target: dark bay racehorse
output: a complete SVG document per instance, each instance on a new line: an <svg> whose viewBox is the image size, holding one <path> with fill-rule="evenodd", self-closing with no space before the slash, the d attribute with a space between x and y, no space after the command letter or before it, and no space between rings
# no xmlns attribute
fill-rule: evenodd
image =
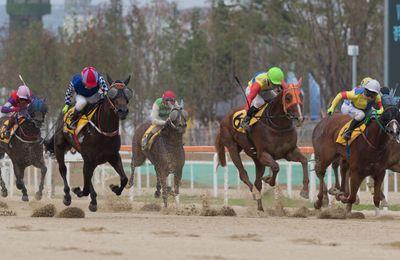
<svg viewBox="0 0 400 260"><path fill-rule="evenodd" d="M71 203L70 188L66 176L67 170L64 158L65 153L73 147L80 152L84 161L83 170L84 183L82 191L79 187L73 188L73 192L79 197L86 196L90 194L91 200L89 208L93 212L97 210L97 196L92 183L93 172L98 165L108 162L113 167L120 177L120 186L110 185L111 190L117 195L120 195L128 181L124 170L119 152L121 144L121 139L119 135L119 126L120 120L124 120L128 113L128 104L129 100L132 96L132 92L127 86L130 80L130 76L123 82L118 80L114 82L107 76L110 87L108 94L98 104L98 108L89 124L83 130L84 138L79 147L71 141L70 135L61 130L64 124L62 115L57 122L57 130L53 137L46 143L46 149L51 152L54 152L59 166L59 170L64 182L64 204L68 207Z"/></svg>
<svg viewBox="0 0 400 260"><path fill-rule="evenodd" d="M256 149L256 156L252 151L252 145L246 134L238 132L233 128L232 121L233 114L240 109L235 109L222 120L220 124L220 131L216 138L216 147L221 165L226 166L225 147L226 147L234 164L239 171L240 178L249 188L258 203L258 210L263 210L261 198L262 180L272 186L275 186L276 177L279 170L279 165L275 160L284 159L291 161L301 162L303 170L303 188L301 194L304 197L308 198L308 163L307 159L300 151L297 145L297 133L293 121L297 121L299 126L303 121L302 108L301 79L298 84L287 84L283 82L282 91L271 101L261 117L259 122L252 126L251 133L251 137ZM247 173L242 163L240 156L242 150L253 159L256 167L255 189L250 181ZM272 172L272 176L263 177L266 166L271 168Z"/></svg>
<svg viewBox="0 0 400 260"><path fill-rule="evenodd" d="M341 169L344 173L350 170L350 195L341 201L347 204L347 211L350 212L353 204L356 200L357 192L361 183L366 176L371 176L374 180L374 201L377 215L379 212L379 206L381 198L381 185L385 175L385 170L388 164L390 151L390 141L394 139L396 142L400 142L400 113L398 107L391 107L386 109L382 116L377 117L368 124L365 135L354 140L350 146L350 154L348 157L348 152L345 146L336 143L336 139L341 129L350 119L347 115L335 114L333 116L322 119L317 125L314 130L312 139L314 148L316 164L315 169L317 175L320 181L320 189L318 195L318 199L315 204L315 208L319 209L322 205L322 198L327 195L323 178L324 178L327 167L333 162L339 158L346 160ZM347 179L343 178L342 183Z"/></svg>
<svg viewBox="0 0 400 260"><path fill-rule="evenodd" d="M35 97L25 112L18 115L25 118L25 120L18 128L8 144L0 142L0 157L3 158L5 153L7 153L12 162L16 179L16 185L18 189L22 191L22 201L29 201L27 190L23 181L25 168L32 165L41 170L41 179L38 190L35 196L37 200L41 199L44 186L44 181L47 170L44 162L43 153L43 148L40 128L44 122L45 116L48 110L44 100ZM2 190L2 196L6 197L8 193L0 172L0 183ZM0 118L0 125L2 125L6 117Z"/></svg>
<svg viewBox="0 0 400 260"><path fill-rule="evenodd" d="M171 110L167 123L161 131L159 136L157 137L149 150L142 150L141 140L145 132L151 124L151 122L146 122L138 126L135 132L132 143L132 152L131 175L129 183L129 186L133 186L135 168L143 164L147 157L155 167L157 178L155 197L160 197L161 193L160 190L162 190L162 194L164 205L167 208L167 200L170 187L167 187L166 181L169 174L174 174L174 195L178 204L179 202L179 187L182 176L182 171L185 161L185 155L183 147L183 135L186 129L187 112L180 107L176 107Z"/></svg>

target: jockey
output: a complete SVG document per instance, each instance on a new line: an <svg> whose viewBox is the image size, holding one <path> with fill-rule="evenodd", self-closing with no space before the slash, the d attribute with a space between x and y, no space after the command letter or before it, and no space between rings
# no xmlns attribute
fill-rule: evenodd
<svg viewBox="0 0 400 260"><path fill-rule="evenodd" d="M276 67L272 67L266 72L256 73L254 77L248 82L248 86L246 89L246 94L247 102L246 106L247 114L242 123L242 127L248 131L249 127L250 120L259 110L266 102L264 93L270 96L268 99L272 99L277 95L275 89L281 87L281 83L284 78L284 73L280 68Z"/></svg>
<svg viewBox="0 0 400 260"><path fill-rule="evenodd" d="M174 92L170 90L168 90L163 93L162 97L157 99L153 104L151 114L150 116L152 125L156 126L152 130L144 139L142 143L142 149L146 148L146 146L151 137L166 125L169 121L169 116L170 112L174 107L178 105L176 100L176 96Z"/></svg>
<svg viewBox="0 0 400 260"><path fill-rule="evenodd" d="M6 138L10 138L10 131L13 126L14 126L18 112L23 111L25 110L31 101L32 94L28 87L26 85L22 85L18 87L17 91L12 91L8 100L5 105L1 107L1 112L6 114L11 113L12 113L9 118L9 122L6 128Z"/></svg>
<svg viewBox="0 0 400 260"><path fill-rule="evenodd" d="M98 102L108 91L108 87L103 77L98 73L94 67L85 67L80 74L74 75L70 83L65 95L65 105L62 110L64 114L68 111L70 104L71 106L73 94L76 93L76 97L75 110L71 118L72 123L70 127L75 128L78 120L82 114L82 112L85 107L87 103L94 104Z"/></svg>
<svg viewBox="0 0 400 260"><path fill-rule="evenodd" d="M381 97L380 92L381 87L378 81L374 79L369 79L366 83L362 81L361 87L355 89L350 91L344 91L338 94L334 99L330 107L327 111L328 115L332 115L338 103L343 99L346 99L341 108L341 112L348 115L353 118L347 131L345 132L344 137L347 140L349 140L354 129L360 125L365 117L366 113L373 107L375 106L378 108L377 113L378 115L383 113L384 109L382 105Z"/></svg>

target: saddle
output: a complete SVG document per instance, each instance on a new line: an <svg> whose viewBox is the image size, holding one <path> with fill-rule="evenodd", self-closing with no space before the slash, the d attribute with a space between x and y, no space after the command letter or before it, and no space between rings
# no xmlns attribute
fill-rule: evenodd
<svg viewBox="0 0 400 260"><path fill-rule="evenodd" d="M92 118L99 106L95 106L88 110L87 114L82 115L76 125L76 127L74 130L71 126L72 122L72 115L75 110L74 106L71 108L65 113L63 121L64 121L63 131L70 134L74 136L78 136L78 135L82 130L89 122Z"/></svg>
<svg viewBox="0 0 400 260"><path fill-rule="evenodd" d="M351 120L345 124L341 129L337 137L336 142L342 145L346 146L348 142L349 145L358 137L364 132L365 132L366 126L366 124L364 123L358 127L353 130L350 140L346 141L344 138L344 134L350 126Z"/></svg>
<svg viewBox="0 0 400 260"><path fill-rule="evenodd" d="M5 119L0 127L0 141L4 143L8 144L18 128L25 120L25 118L23 117L18 117L17 121L10 130L10 133L9 138L6 138L6 131L8 124L9 126L10 121L9 119Z"/></svg>
<svg viewBox="0 0 400 260"><path fill-rule="evenodd" d="M245 109L243 109L234 113L232 118L232 122L233 128L237 131L242 133L246 133L245 129L243 128L242 127L242 122L245 117L247 113ZM261 117L268 105L266 102L261 108L251 119L249 125L251 126L255 124L259 121Z"/></svg>
<svg viewBox="0 0 400 260"><path fill-rule="evenodd" d="M153 124L149 126L143 135L142 139L141 140L142 150L150 150L154 142L159 135L160 135L162 128L160 128L157 132L153 133L154 128L155 130L156 125L153 125ZM147 144L146 141L145 141L147 138ZM148 139L149 137L150 135L150 139Z"/></svg>

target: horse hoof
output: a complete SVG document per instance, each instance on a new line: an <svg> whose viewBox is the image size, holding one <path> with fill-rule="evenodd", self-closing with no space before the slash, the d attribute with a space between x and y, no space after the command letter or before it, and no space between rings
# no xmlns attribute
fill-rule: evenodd
<svg viewBox="0 0 400 260"><path fill-rule="evenodd" d="M318 210L321 208L322 204L322 202L318 200L314 203L314 208Z"/></svg>
<svg viewBox="0 0 400 260"><path fill-rule="evenodd" d="M39 201L40 200L42 199L42 193L41 192L37 192L35 195L35 199Z"/></svg>
<svg viewBox="0 0 400 260"><path fill-rule="evenodd" d="M125 189L129 189L128 190L133 187L133 184L129 182L128 183L125 187Z"/></svg>
<svg viewBox="0 0 400 260"><path fill-rule="evenodd" d="M6 190L2 190L1 195L3 197L7 197L8 195L8 191Z"/></svg>
<svg viewBox="0 0 400 260"><path fill-rule="evenodd" d="M118 196L122 195L121 194L121 192L119 188L119 187L113 184L109 184L111 185L109 186L112 191Z"/></svg>
<svg viewBox="0 0 400 260"><path fill-rule="evenodd" d="M66 196L68 195L64 196L63 202L65 206L70 206L71 204L71 196L70 195Z"/></svg>
<svg viewBox="0 0 400 260"><path fill-rule="evenodd" d="M274 185L275 187L275 180L274 182L271 176L266 176L268 177L263 177L262 180L266 183L273 187Z"/></svg>
<svg viewBox="0 0 400 260"><path fill-rule="evenodd" d="M329 205L329 200L328 196L325 196L324 194L322 201L322 207L328 207Z"/></svg>
<svg viewBox="0 0 400 260"><path fill-rule="evenodd" d="M388 207L389 205L386 199L382 199L380 203L380 207L385 208L383 207Z"/></svg>
<svg viewBox="0 0 400 260"><path fill-rule="evenodd" d="M91 212L96 212L97 210L97 205L93 204L89 204L89 207L88 207Z"/></svg>
<svg viewBox="0 0 400 260"><path fill-rule="evenodd" d="M79 198L82 197L82 192L80 188L81 187L76 187L72 189L73 193L75 193Z"/></svg>
<svg viewBox="0 0 400 260"><path fill-rule="evenodd" d="M301 190L300 195L301 197L305 199L309 199L309 191L307 190Z"/></svg>
<svg viewBox="0 0 400 260"><path fill-rule="evenodd" d="M29 199L28 195L23 195L22 197L22 201L27 202L29 201Z"/></svg>

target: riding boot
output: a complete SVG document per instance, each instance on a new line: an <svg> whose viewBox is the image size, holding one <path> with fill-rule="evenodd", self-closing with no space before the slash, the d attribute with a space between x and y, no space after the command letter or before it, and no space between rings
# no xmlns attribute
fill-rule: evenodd
<svg viewBox="0 0 400 260"><path fill-rule="evenodd" d="M142 143L142 150L147 150L149 141L153 135L153 133L151 132L143 138Z"/></svg>
<svg viewBox="0 0 400 260"><path fill-rule="evenodd" d="M349 127L344 134L344 138L346 141L350 140L352 133L354 130L354 129L358 127L362 121L358 121L355 119L353 119L350 124Z"/></svg>
<svg viewBox="0 0 400 260"><path fill-rule="evenodd" d="M247 112L247 114L243 120L241 126L247 131L251 130L250 129L250 121L253 116L260 110L252 105Z"/></svg>
<svg viewBox="0 0 400 260"><path fill-rule="evenodd" d="M6 127L5 132L5 138L8 139L9 139L11 134L11 130L15 123L15 119L14 117L10 117L8 124Z"/></svg>
<svg viewBox="0 0 400 260"><path fill-rule="evenodd" d="M76 129L77 124L81 116L82 115L80 111L75 110L71 116L71 121L70 128L72 129Z"/></svg>

